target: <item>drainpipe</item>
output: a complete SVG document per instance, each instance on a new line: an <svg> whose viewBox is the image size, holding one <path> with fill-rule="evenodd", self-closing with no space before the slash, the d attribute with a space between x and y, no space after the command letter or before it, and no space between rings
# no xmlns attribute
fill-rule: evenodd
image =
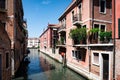
<svg viewBox="0 0 120 80"><path fill-rule="evenodd" d="M115 59L116 51L115 53L116 40L115 35L116 25L115 21L116 23L116 17L115 19L116 14L115 10L116 12L115 8L116 9L115 7L117 6L115 6L116 0L113 0L114 10L114 21L113 28L114 26L113 30L114 28L114 34L112 35L114 35L113 39L114 37L113 41L114 39L113 44L114 44L113 51L113 80L115 80Z"/></svg>
<svg viewBox="0 0 120 80"><path fill-rule="evenodd" d="M94 0L92 0L92 28L94 25Z"/></svg>
<svg viewBox="0 0 120 80"><path fill-rule="evenodd" d="M91 19L92 17L91 22L92 27L91 28L93 27L94 23L93 21L94 17L94 0L91 0L90 3L91 10L90 11L90 17ZM92 48L88 47L89 51L89 72L91 72L91 51L90 53L91 49Z"/></svg>

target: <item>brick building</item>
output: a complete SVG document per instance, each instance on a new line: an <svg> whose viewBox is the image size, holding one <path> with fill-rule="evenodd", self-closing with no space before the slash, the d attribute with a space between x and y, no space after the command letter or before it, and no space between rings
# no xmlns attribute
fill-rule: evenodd
<svg viewBox="0 0 120 80"><path fill-rule="evenodd" d="M114 64L112 65L114 65L113 69L114 73L113 71L113 76L114 80L120 80L120 53L119 55L120 51L120 45L119 47L120 43L120 13L119 9L120 5L120 0L112 0L112 5L113 3L112 10L113 10L112 13L113 11L112 16L113 14L112 18L113 22L112 20L113 25L112 23L112 30L113 32L112 36L113 34L114 43L115 47L114 48L113 60Z"/></svg>
<svg viewBox="0 0 120 80"><path fill-rule="evenodd" d="M6 7L6 5L4 0L0 0L0 80L10 80L11 78L11 57L10 59L11 53L11 42L9 37L6 31L6 24L5 24L7 21L7 13L5 5Z"/></svg>
<svg viewBox="0 0 120 80"><path fill-rule="evenodd" d="M112 24L112 13L111 9L112 4L112 0L73 0L72 2L61 16L59 19L61 25L61 29L62 30L58 31L60 35L64 38L65 42L64 40L65 43L61 45L57 45L59 46L59 54L64 53L66 56L68 68L69 67L73 69L84 76L90 78L97 80L101 80L105 79L108 80L112 79L111 71L112 69L112 53L113 46L112 41L110 40L111 42L105 41L108 39L104 37L104 41L103 42L101 37L100 34L105 33L105 34L109 33L111 38ZM82 39L81 40L77 40L78 36L76 39L69 38L70 34L72 34L71 30L75 29L73 30L77 29L81 30L81 35L82 33L86 33L87 34L82 34L86 37L82 37ZM86 29L85 31L81 29ZM85 32L82 32L83 31ZM97 32L94 32L95 31ZM104 74L105 73L107 74Z"/></svg>
<svg viewBox="0 0 120 80"><path fill-rule="evenodd" d="M56 46L58 39L58 32L57 34L59 25L57 24L48 24L47 29L41 34L39 38L40 40L40 51L45 52L52 57L53 57L58 60L60 56L59 54L55 54L58 50L57 51Z"/></svg>
<svg viewBox="0 0 120 80"><path fill-rule="evenodd" d="M49 56L54 56L53 58L61 58L60 55L61 57L64 53L65 62L67 65L67 66L86 77L90 79L99 80L110 80L114 78L112 78L113 66L113 51L112 32L112 0L72 0L71 4L67 7L63 14L62 14L58 20L59 20L59 27L58 31L59 37L56 48L56 50L55 54L59 54L59 57L55 57L55 56L56 55L51 55ZM42 48L44 49L40 50L46 53L49 54L51 53L49 50L52 43L51 38L52 34L50 34L49 29L48 27L48 29L44 31L40 37L40 49Z"/></svg>
<svg viewBox="0 0 120 80"><path fill-rule="evenodd" d="M24 14L23 11L22 0L17 0L19 1L13 0L0 0L0 6L4 8L6 8L2 10L7 14L4 16L0 16L0 17L4 17L2 18L6 20L5 22L3 19L4 26L5 24L5 29L7 32L11 42L11 51L12 49L11 53L12 57L11 56L12 62L12 75L14 75L14 73L18 68L21 61L26 50L25 50L27 46L26 45L27 31L26 27L28 26L23 24L26 23L23 18Z"/></svg>
<svg viewBox="0 0 120 80"><path fill-rule="evenodd" d="M27 54L27 50L28 38L28 34L27 25L27 21L25 19L23 22L23 29L24 27L23 32L24 36L23 41L24 41L23 46L23 53L26 54Z"/></svg>
<svg viewBox="0 0 120 80"><path fill-rule="evenodd" d="M39 44L39 38L28 38L28 43L27 47L30 48L38 48Z"/></svg>
<svg viewBox="0 0 120 80"><path fill-rule="evenodd" d="M12 75L14 75L14 71L15 73L18 68L20 64L20 63L22 60L25 53L24 51L25 51L27 47L26 45L27 29L26 30L27 25L23 25L26 24L26 23L23 17L24 15L22 3L22 0L17 0L19 1L13 0L7 0L8 4L7 3L8 13L8 22L7 27L8 25L7 30L8 34L11 40L12 57L12 65L13 63L12 72L13 72Z"/></svg>

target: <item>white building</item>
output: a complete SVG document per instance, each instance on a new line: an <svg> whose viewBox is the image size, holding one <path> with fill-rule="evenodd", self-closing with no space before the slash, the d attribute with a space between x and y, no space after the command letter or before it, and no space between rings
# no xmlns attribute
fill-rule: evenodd
<svg viewBox="0 0 120 80"><path fill-rule="evenodd" d="M39 38L28 38L28 43L27 47L30 48L38 48L39 44Z"/></svg>

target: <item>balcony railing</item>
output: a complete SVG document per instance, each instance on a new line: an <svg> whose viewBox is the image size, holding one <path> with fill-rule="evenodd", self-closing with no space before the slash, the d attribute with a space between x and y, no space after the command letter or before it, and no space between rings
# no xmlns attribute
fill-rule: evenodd
<svg viewBox="0 0 120 80"><path fill-rule="evenodd" d="M66 25L65 24L61 24L58 31L60 32L61 31L65 31L66 27Z"/></svg>
<svg viewBox="0 0 120 80"><path fill-rule="evenodd" d="M64 41L59 41L58 40L57 45L65 45L66 43L65 39Z"/></svg>
<svg viewBox="0 0 120 80"><path fill-rule="evenodd" d="M76 23L79 24L80 24L80 23L82 20L81 14L75 14L73 19L73 23L76 24Z"/></svg>
<svg viewBox="0 0 120 80"><path fill-rule="evenodd" d="M4 0L0 0L0 9L4 10L5 8L6 10L6 1Z"/></svg>

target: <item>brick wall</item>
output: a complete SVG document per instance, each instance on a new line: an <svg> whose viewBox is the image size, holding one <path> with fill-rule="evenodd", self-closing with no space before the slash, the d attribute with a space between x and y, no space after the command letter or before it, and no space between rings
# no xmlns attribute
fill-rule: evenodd
<svg viewBox="0 0 120 80"><path fill-rule="evenodd" d="M103 20L112 21L112 18L110 5L112 2L112 0L106 0L106 13L100 13L100 1L98 0L94 0L94 18L96 19Z"/></svg>
<svg viewBox="0 0 120 80"><path fill-rule="evenodd" d="M1 24L0 25L0 52L2 64L0 65L2 69L2 73L1 71L2 76L2 80L10 80L11 78L11 58L10 60L11 52L11 47L10 49L11 45L10 40L4 26ZM8 54L8 58L9 62L8 65L9 65L6 69L6 63L7 65L6 60L6 54ZM0 14L0 16L1 16L1 15ZM1 19L0 18L0 20L1 20Z"/></svg>
<svg viewBox="0 0 120 80"><path fill-rule="evenodd" d="M115 68L116 72L115 75L116 73L116 78L118 78L118 80L120 79L120 40L118 38L116 41L116 54L115 58L116 56L115 60L116 64L115 62Z"/></svg>

